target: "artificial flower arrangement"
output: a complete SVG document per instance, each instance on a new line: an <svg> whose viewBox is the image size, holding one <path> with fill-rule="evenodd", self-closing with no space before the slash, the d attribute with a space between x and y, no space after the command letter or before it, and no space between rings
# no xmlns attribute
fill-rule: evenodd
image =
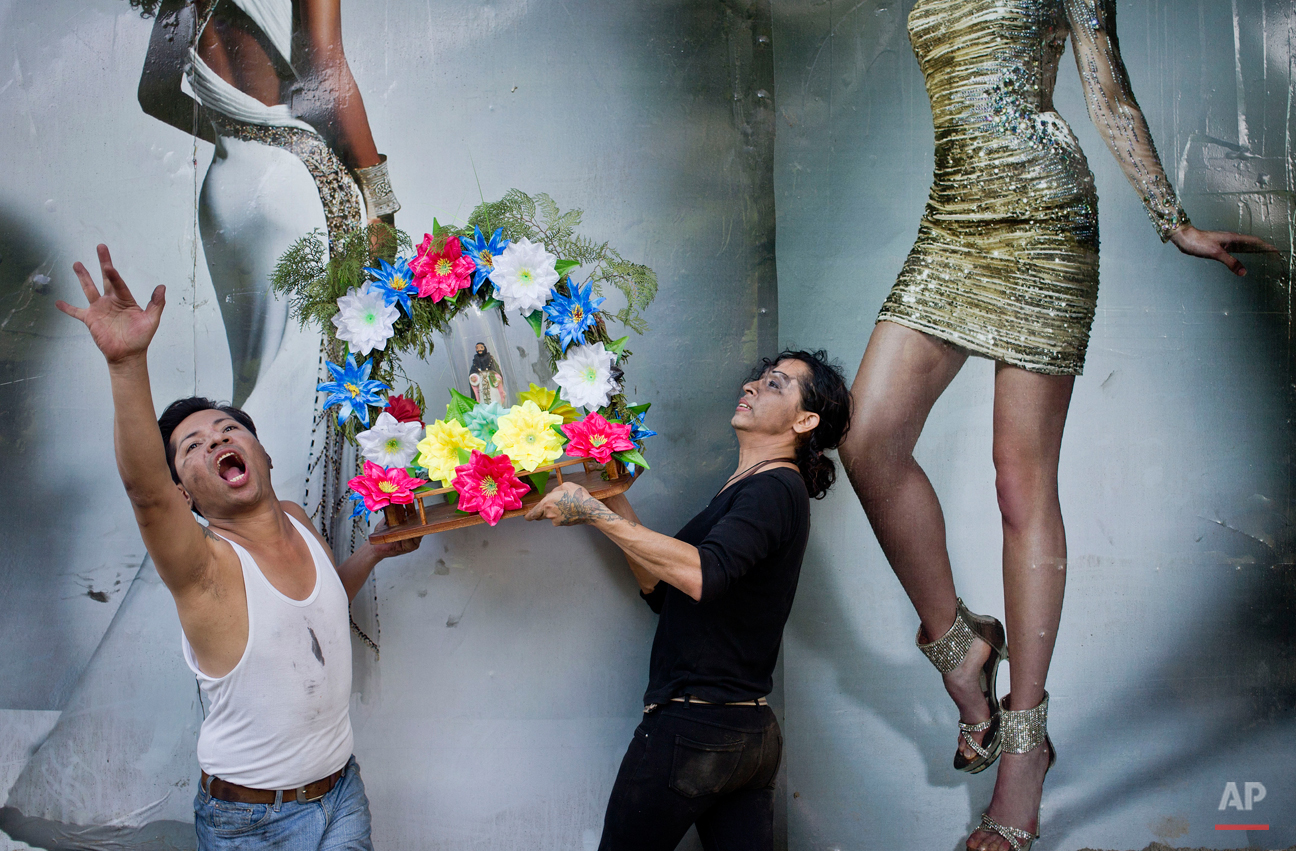
<svg viewBox="0 0 1296 851"><path fill-rule="evenodd" d="M463 227L434 225L417 247L404 232L376 223L333 242L331 254L318 232L299 241L280 260L273 277L275 290L287 296L297 319L323 327L331 381L319 384L332 425L363 455L363 472L349 481L356 514L385 510L390 524L409 518L413 530L392 539L431 532L422 498L443 493L455 511L478 515L492 527L530 491L543 493L550 474L577 459L626 471L623 489L638 469L647 469L642 441L656 434L643 424L648 404L632 405L622 393L622 367L629 355L627 335L614 340L606 327L610 318L641 334L647 329L641 314L656 294L656 277L647 267L624 260L613 248L576 234L582 211L561 212L549 197L512 190L499 201L478 206ZM453 316L472 306L523 317L545 345L556 388L531 385L511 407L474 399L452 388L444 417L425 423L427 406L421 390L411 382L402 394L390 393L398 375L407 379L398 359L409 352L422 359L432 351L434 334L446 331ZM614 313L605 313L603 287L610 284L623 294L626 306ZM416 506L419 524L401 506Z"/></svg>

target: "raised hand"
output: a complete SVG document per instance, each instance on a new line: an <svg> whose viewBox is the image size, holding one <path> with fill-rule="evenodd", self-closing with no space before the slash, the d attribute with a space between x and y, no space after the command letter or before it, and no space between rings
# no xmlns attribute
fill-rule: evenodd
<svg viewBox="0 0 1296 851"><path fill-rule="evenodd" d="M1278 253L1278 249L1259 237L1222 231L1202 231L1189 224L1172 231L1170 239L1181 252L1193 256L1217 260L1225 265L1238 276L1244 276L1247 268L1229 252L1248 253Z"/></svg>
<svg viewBox="0 0 1296 851"><path fill-rule="evenodd" d="M61 300L56 302L56 307L63 312L83 322L89 330L95 343L110 364L119 363L143 355L157 330L164 305L165 286L160 285L154 289L149 303L141 308L114 267L107 246L100 243L97 247L104 291L101 295L86 267L80 262L74 263L73 267L88 301L87 308L77 308Z"/></svg>

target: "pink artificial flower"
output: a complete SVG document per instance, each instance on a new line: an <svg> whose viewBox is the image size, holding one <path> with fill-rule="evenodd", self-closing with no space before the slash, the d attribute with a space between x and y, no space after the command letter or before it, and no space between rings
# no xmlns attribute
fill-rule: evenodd
<svg viewBox="0 0 1296 851"><path fill-rule="evenodd" d="M364 461L363 475L352 478L348 483L349 487L362 496L366 507L370 511L376 511L390 504L411 504L414 500L413 490L429 483L424 480L411 477L402 469L397 467L385 468L370 461Z"/></svg>
<svg viewBox="0 0 1296 851"><path fill-rule="evenodd" d="M476 269L476 265L472 258L462 254L462 246L458 236L448 237L440 251L435 251L432 234L425 234L425 238L419 247L417 255L409 264L414 274L418 296L428 298L435 302L451 297L470 285L472 276Z"/></svg>
<svg viewBox="0 0 1296 851"><path fill-rule="evenodd" d="M591 412L583 420L562 425L562 430L570 440L566 447L566 453L571 457L589 457L603 464L608 464L613 453L634 449L635 445L629 438L631 428L629 424L610 422L596 412Z"/></svg>
<svg viewBox="0 0 1296 851"><path fill-rule="evenodd" d="M516 477L512 462L506 454L494 457L473 449L469 464L457 466L453 486L459 495L458 508L464 512L478 511L490 526L496 525L506 510L518 509L522 507L521 497L529 488Z"/></svg>
<svg viewBox="0 0 1296 851"><path fill-rule="evenodd" d="M388 401L384 411L390 414L399 422L418 422L423 425L422 412L414 401L401 395L397 394L388 396Z"/></svg>

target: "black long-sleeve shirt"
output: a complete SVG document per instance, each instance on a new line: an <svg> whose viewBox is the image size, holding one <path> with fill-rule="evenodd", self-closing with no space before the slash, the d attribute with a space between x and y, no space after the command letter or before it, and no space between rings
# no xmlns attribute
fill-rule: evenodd
<svg viewBox="0 0 1296 851"><path fill-rule="evenodd" d="M650 658L650 678L644 704L662 703L685 694L714 703L749 701L769 694L784 626L792 605L809 531L809 496L799 472L790 468L775 468L754 474L721 492L674 536L699 548L702 576L701 601L696 601L664 581L643 597L660 617Z"/></svg>

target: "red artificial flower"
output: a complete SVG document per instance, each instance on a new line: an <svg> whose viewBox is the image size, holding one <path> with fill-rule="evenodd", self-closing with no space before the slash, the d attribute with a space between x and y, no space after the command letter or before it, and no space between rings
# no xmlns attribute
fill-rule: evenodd
<svg viewBox="0 0 1296 851"><path fill-rule="evenodd" d="M596 412L591 412L583 420L562 425L561 428L570 440L566 447L566 453L571 457L587 457L604 464L610 463L612 453L634 449L635 445L630 439L631 426L626 424L610 422Z"/></svg>
<svg viewBox="0 0 1296 851"><path fill-rule="evenodd" d="M459 495L458 508L464 512L478 511L490 526L496 525L506 510L518 509L522 507L521 497L529 488L516 477L512 462L506 454L493 457L478 450L472 450L469 464L457 466L453 486Z"/></svg>
<svg viewBox="0 0 1296 851"><path fill-rule="evenodd" d="M401 395L390 395L386 406L383 410L388 413L399 422L418 422L423 425L422 412L416 402Z"/></svg>
<svg viewBox="0 0 1296 851"><path fill-rule="evenodd" d="M352 478L348 483L349 487L362 496L366 508L370 511L376 511L390 504L411 504L414 500L413 490L429 483L424 480L411 477L401 467L385 468L370 461L364 461L363 475Z"/></svg>
<svg viewBox="0 0 1296 851"><path fill-rule="evenodd" d="M476 269L476 265L472 258L462 254L462 245L458 236L452 236L446 239L440 251L435 250L432 234L425 234L425 238L418 249L417 255L410 263L410 267L415 276L418 295L436 302L453 296L470 285L472 276Z"/></svg>

